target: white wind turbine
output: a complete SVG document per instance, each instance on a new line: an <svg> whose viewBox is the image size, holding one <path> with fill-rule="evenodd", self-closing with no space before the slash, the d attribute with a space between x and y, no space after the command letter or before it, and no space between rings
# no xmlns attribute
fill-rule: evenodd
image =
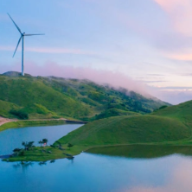
<svg viewBox="0 0 192 192"><path fill-rule="evenodd" d="M24 76L24 37L26 36L41 35L46 35L44 34L25 34L25 32L22 33L20 29L10 15L8 13L8 15L12 21L19 32L21 36L20 37L18 42L14 53L13 56L14 57L16 53L18 47L22 39L22 76Z"/></svg>

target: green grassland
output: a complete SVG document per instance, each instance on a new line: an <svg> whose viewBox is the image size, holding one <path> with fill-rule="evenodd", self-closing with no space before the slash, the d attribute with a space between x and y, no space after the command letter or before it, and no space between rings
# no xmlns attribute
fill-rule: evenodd
<svg viewBox="0 0 192 192"><path fill-rule="evenodd" d="M88 121L119 115L130 115L131 113L138 114L145 114L150 113L163 105L170 105L157 99L147 98L134 92L123 89L115 89L112 87L105 85L99 85L93 82L86 80L67 79L52 77L33 77L29 75L22 77L16 72L10 72L0 76L0 116L11 118L46 119L63 117L66 118L71 118Z"/></svg>
<svg viewBox="0 0 192 192"><path fill-rule="evenodd" d="M175 106L172 106L160 109L153 113L149 115L131 116L119 116L102 119L91 122L61 138L61 139L58 141L64 145L67 143L71 143L76 146L83 147L85 148L82 150L85 150L97 147L115 146L128 145L132 145L136 144L145 145L192 145L192 126L191 128L192 101Z"/></svg>
<svg viewBox="0 0 192 192"><path fill-rule="evenodd" d="M190 117L192 102L184 103L177 106L169 106L169 104L156 99L148 98L134 92L123 89L115 89L109 86L104 86L85 80L67 79L52 77L33 77L29 75L22 77L14 75L12 76L0 75L0 116L12 118L25 118L30 120L11 122L0 126L0 131L10 128L26 126L31 126L40 124L44 125L52 123L52 121L47 121L55 119L53 122L62 123L56 120L62 117L69 119L76 119L88 121L89 123L63 137L58 141L68 154L74 155L86 150L97 147L115 146L139 144L145 144L149 145L153 144L174 145L188 145L192 144L191 133L191 125L192 121ZM42 148L37 146L34 150L26 151L24 156L18 156L10 159L11 161L22 160L32 160L41 161L66 157L65 153L57 147L57 143L52 147L47 147L44 149L52 152L50 153L42 152ZM67 148L68 143L74 144L72 148ZM168 107L159 109L162 105L167 105Z"/></svg>
<svg viewBox="0 0 192 192"><path fill-rule="evenodd" d="M160 109L153 113L149 115L131 115L117 116L96 120L89 123L83 126L78 129L71 132L54 143L55 149L56 151L53 150L51 154L46 154L46 158L41 152L42 157L37 155L41 153L38 152L39 148L36 149L36 152L27 152L26 154L27 160L37 160L58 158L62 158L62 152L58 152L57 143L59 142L61 147L65 148L70 142L73 146L68 151L71 155L75 155L87 150L94 153L97 151L98 153L105 154L105 147L111 147L111 152L113 153L113 146L128 146L130 147L135 145L146 146L183 146L191 146L192 142L192 131L190 113L190 108L192 101L175 106L173 106ZM11 158L11 160L17 160L25 158L25 157L19 157ZM183 148L182 149L183 153L190 153L190 151ZM164 154L171 154L172 147ZM119 148L119 154L121 154L121 148ZM108 148L106 153L107 154L109 152ZM130 149L130 153L132 153L131 148ZM181 148L177 148L180 150Z"/></svg>
<svg viewBox="0 0 192 192"><path fill-rule="evenodd" d="M19 110L20 108L18 105L8 102L0 100L0 115L4 117L14 118L13 117L15 116L10 113L10 112L12 109Z"/></svg>
<svg viewBox="0 0 192 192"><path fill-rule="evenodd" d="M192 124L192 101L187 101L189 102L182 103L178 105L168 107L158 110L152 114L154 115L158 115L164 117L162 116L167 117L168 117L179 120L180 121L189 126L191 126Z"/></svg>
<svg viewBox="0 0 192 192"><path fill-rule="evenodd" d="M37 78L28 77L12 78L4 76L0 76L0 89L1 91L0 96L0 100L8 102L15 104L20 107L24 110L28 112L28 114L43 114L42 111L47 112L53 113L53 117L56 113L59 116L68 116L80 118L88 115L91 111L89 107L84 104L79 102L74 98L72 98L65 94L63 94L55 90L51 87L45 85L42 81ZM1 114L5 116L5 113ZM40 107L41 109L39 113Z"/></svg>
<svg viewBox="0 0 192 192"><path fill-rule="evenodd" d="M6 123L0 126L0 132L6 130L6 129L15 128L23 127L36 126L54 125L58 125L65 124L65 121L64 120L60 120L54 119L56 120L34 120L36 121L25 120L15 121Z"/></svg>
<svg viewBox="0 0 192 192"><path fill-rule="evenodd" d="M112 145L127 144L142 143L161 142L172 141L176 141L188 138L191 133L190 129L179 121L171 118L155 116L146 115L144 116L138 116L129 118L128 116L112 117L106 119L102 119L97 121L91 122L84 126L70 133L66 136L59 140L62 143L71 143L75 145L85 145L89 146L102 145Z"/></svg>

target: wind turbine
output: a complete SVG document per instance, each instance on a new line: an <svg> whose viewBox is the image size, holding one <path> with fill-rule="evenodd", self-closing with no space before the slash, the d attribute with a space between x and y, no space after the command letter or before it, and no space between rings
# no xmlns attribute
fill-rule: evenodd
<svg viewBox="0 0 192 192"><path fill-rule="evenodd" d="M9 14L8 15L12 21L19 32L21 36L20 37L16 47L15 51L13 55L13 58L15 56L17 49L22 39L22 76L24 76L24 40L25 36L41 35L46 35L44 34L25 34L25 32L21 32L20 28L18 26Z"/></svg>

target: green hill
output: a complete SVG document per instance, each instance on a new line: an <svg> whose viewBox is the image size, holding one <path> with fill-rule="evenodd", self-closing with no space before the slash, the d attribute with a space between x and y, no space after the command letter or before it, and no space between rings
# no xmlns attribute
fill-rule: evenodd
<svg viewBox="0 0 192 192"><path fill-rule="evenodd" d="M0 89L1 91L0 96L0 100L9 102L17 105L18 106L25 108L25 107L30 106L34 104L38 104L58 114L59 115L80 118L88 115L90 111L89 107L84 105L84 104L79 102L73 98L70 97L55 90L51 87L45 85L42 81L35 78L27 77L29 78L23 77L24 78L20 77L18 78L12 77L0 76Z"/></svg>
<svg viewBox="0 0 192 192"><path fill-rule="evenodd" d="M181 104L161 109L150 115L131 115L111 117L93 121L71 132L54 143L51 149L49 146L47 149L53 152L49 155L41 155L41 148L36 148L34 152L28 152L22 157L18 156L10 159L11 161L26 160L32 160L37 161L68 157L65 154L77 155L83 151L87 151L93 153L105 154L132 157L138 157L138 150L141 158L150 157L158 157L158 155L167 155L175 153L180 153L188 155L191 155L190 148L182 148L182 146L191 146L192 142L192 129L190 125L191 120L189 116L191 112L190 108L192 101ZM173 148L161 147L168 145L174 146ZM62 147L65 151L65 153L62 152Z"/></svg>
<svg viewBox="0 0 192 192"><path fill-rule="evenodd" d="M189 102L182 103L178 105L168 107L160 109L153 113L153 115L158 115L164 117L168 117L182 121L182 122L188 126L192 126L192 101L187 101Z"/></svg>
<svg viewBox="0 0 192 192"><path fill-rule="evenodd" d="M4 117L13 117L15 116L11 114L10 111L14 109L17 110L21 108L17 105L9 102L8 102L0 100L0 115Z"/></svg>
<svg viewBox="0 0 192 192"><path fill-rule="evenodd" d="M192 113L192 101L190 101L176 106L172 106L160 109L150 115L126 116L122 116L112 117L94 121L89 123L82 127L70 133L59 140L59 142L65 145L67 143L71 143L78 146L84 146L85 150L87 148L99 146L113 146L117 145L138 144L174 144L191 144L192 142L191 135L192 137L192 121L191 117Z"/></svg>
<svg viewBox="0 0 192 192"><path fill-rule="evenodd" d="M33 119L40 118L56 118L61 117L79 119L87 121L120 115L133 115L150 113L161 106L167 104L166 103L156 99L148 99L134 92L128 92L128 90L122 89L118 90L108 86L102 86L87 80L68 79L52 77L33 77L29 75L25 75L24 77L20 76L18 72L8 72L0 76L0 116L6 117L25 118ZM8 105L4 105L6 101Z"/></svg>
<svg viewBox="0 0 192 192"><path fill-rule="evenodd" d="M67 143L71 143L75 145L85 145L89 146L102 145L117 145L122 144L145 143L154 143L172 141L176 141L188 138L191 133L191 130L181 122L177 120L165 117L146 115L145 116L127 117L128 116L116 117L112 117L105 119L95 121L88 124L70 133L66 136L59 140L63 144Z"/></svg>

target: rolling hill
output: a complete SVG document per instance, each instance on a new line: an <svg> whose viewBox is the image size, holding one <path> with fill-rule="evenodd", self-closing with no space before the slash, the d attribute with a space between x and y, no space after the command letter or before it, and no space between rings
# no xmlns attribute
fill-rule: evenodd
<svg viewBox="0 0 192 192"><path fill-rule="evenodd" d="M156 115L164 117L168 117L178 120L191 127L192 125L192 101L188 101L188 102L181 103L181 104L164 108L158 110L153 113L152 114L152 115Z"/></svg>
<svg viewBox="0 0 192 192"><path fill-rule="evenodd" d="M41 148L36 148L34 152L28 152L23 156L19 156L10 158L10 161L26 160L33 161L47 160L67 157L66 154L71 155L76 155L84 151L94 153L133 157L138 157L138 150L141 158L145 158L146 156L151 158L156 157L159 155L168 155L176 152L181 153L186 155L191 154L190 146L192 145L192 136L191 117L190 119L191 111L190 106L192 105L192 101L175 106L164 107L151 114L143 115L131 115L110 117L92 121L81 127L71 132L54 143L52 147L46 147L53 152L51 154L41 155ZM64 157L62 149L66 152ZM153 147L153 150L147 150ZM187 145L187 149L183 147ZM168 149L167 146L171 146Z"/></svg>
<svg viewBox="0 0 192 192"><path fill-rule="evenodd" d="M190 102L183 103L176 106L172 106L160 109L153 113L149 115L129 116L123 116L111 117L91 122L76 130L70 133L66 136L60 139L59 142L63 144L70 143L75 145L88 147L99 146L121 145L132 144L141 144L154 143L159 144L172 143L176 142L178 144L192 144L192 117L192 101L188 101Z"/></svg>
<svg viewBox="0 0 192 192"><path fill-rule="evenodd" d="M149 115L140 116L128 117L126 116L112 117L91 122L84 126L70 133L58 141L64 144L69 143L76 145L94 146L101 145L118 145L125 144L144 143L163 142L172 141L176 141L188 138L191 134L191 130L181 122L177 120L171 118L156 116Z"/></svg>
<svg viewBox="0 0 192 192"><path fill-rule="evenodd" d="M109 86L99 85L93 82L86 80L68 79L53 77L35 77L26 74L24 77L20 76L18 72L7 72L7 73L0 75L0 116L14 118L27 118L31 119L46 118L56 118L61 117L79 119L88 121L112 116L123 115L134 115L151 113L153 111L163 105L170 105L166 103L156 99L147 98L134 92L127 92L129 91L122 88L118 90Z"/></svg>

